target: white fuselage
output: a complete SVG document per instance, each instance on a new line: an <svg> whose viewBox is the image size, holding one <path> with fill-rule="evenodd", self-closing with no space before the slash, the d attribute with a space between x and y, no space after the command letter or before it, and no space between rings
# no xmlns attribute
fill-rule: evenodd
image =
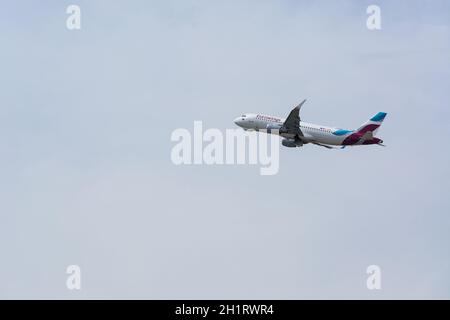
<svg viewBox="0 0 450 320"><path fill-rule="evenodd" d="M328 145L341 145L344 140L352 131L341 135L337 135L332 133L339 129L300 121L300 129L303 134L305 141L312 141ZM246 130L253 130L258 131L271 129L276 129L277 126L281 127L286 120L283 118L260 114L246 114L235 119L234 122L239 126ZM293 138L288 134L280 134L280 136L287 138ZM268 133L274 133L273 131Z"/></svg>

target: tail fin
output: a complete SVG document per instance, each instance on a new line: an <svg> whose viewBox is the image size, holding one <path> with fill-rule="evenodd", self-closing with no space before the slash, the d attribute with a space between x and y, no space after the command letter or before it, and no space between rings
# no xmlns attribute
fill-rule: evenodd
<svg viewBox="0 0 450 320"><path fill-rule="evenodd" d="M388 113L382 112L378 112L378 113L366 122L359 128L357 130L358 133L360 133L364 134L368 132L373 132L371 133L375 134L377 130L378 130L387 114Z"/></svg>

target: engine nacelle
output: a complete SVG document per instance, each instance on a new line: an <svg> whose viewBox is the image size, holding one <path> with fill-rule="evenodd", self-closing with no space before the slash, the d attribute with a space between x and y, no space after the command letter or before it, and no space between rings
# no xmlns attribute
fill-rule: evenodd
<svg viewBox="0 0 450 320"><path fill-rule="evenodd" d="M304 144L301 141L293 139L283 139L282 141L282 145L286 147L292 148L296 147L300 147Z"/></svg>

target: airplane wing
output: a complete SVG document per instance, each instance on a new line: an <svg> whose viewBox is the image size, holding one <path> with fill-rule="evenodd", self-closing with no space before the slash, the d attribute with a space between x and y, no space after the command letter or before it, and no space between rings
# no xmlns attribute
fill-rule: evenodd
<svg viewBox="0 0 450 320"><path fill-rule="evenodd" d="M302 106L306 101L306 99L305 99L297 106L292 110L287 118L283 124L282 130L283 129L287 131L287 133L291 133L296 135L303 136L303 134L300 129L300 118L299 113L300 109Z"/></svg>

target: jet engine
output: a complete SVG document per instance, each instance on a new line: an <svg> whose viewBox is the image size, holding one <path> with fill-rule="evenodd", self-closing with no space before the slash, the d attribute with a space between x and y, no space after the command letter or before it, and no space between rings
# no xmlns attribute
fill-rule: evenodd
<svg viewBox="0 0 450 320"><path fill-rule="evenodd" d="M300 147L304 144L299 140L293 139L283 139L282 141L282 145L286 147L292 148L296 147Z"/></svg>

